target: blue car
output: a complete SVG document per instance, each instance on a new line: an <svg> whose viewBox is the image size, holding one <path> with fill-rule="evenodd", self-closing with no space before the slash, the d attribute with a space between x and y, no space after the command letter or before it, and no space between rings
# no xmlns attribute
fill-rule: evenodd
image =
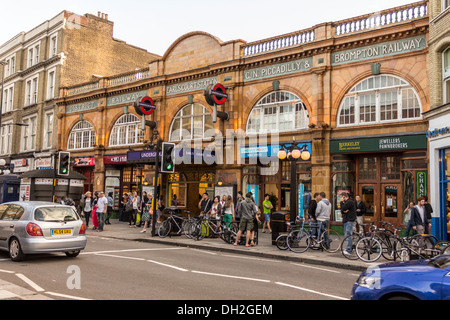
<svg viewBox="0 0 450 320"><path fill-rule="evenodd" d="M450 255L443 255L429 260L425 260L390 263L370 268L362 273L352 289L351 300L450 300Z"/></svg>

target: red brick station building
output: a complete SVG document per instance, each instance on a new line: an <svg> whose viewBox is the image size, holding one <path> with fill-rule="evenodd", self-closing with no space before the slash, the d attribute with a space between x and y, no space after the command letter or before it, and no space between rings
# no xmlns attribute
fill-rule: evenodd
<svg viewBox="0 0 450 320"><path fill-rule="evenodd" d="M161 175L161 191L167 206L175 193L180 207L196 213L200 193L235 195L236 191L254 191L261 206L265 192L277 197L277 210L288 210L291 197L299 197L300 214L304 213L312 193L324 191L333 205L332 224L339 225L342 219L339 202L340 194L345 191L361 196L367 207L366 221L387 221L400 226L403 222L403 212L408 204L429 191L428 123L422 114L430 110L429 46L429 1L422 1L336 22L325 22L307 29L250 43L243 40L223 41L206 32L191 32L180 37L169 47L164 55L151 61L145 68L62 88L57 99L58 150L70 151L76 162L75 169L86 176L85 190L114 192L115 203L124 192L152 190L154 171L153 165L131 163L127 157L128 152L144 151L151 140L153 130L148 127L142 132L142 117L136 113L133 103L141 97L148 96L155 102L156 110L147 120L156 121L158 133L164 142L189 143L204 158L189 164L176 165L176 173ZM308 148L310 158L296 163L298 194L291 194L291 161L277 159L277 166L270 168L256 157L268 151L276 155L281 146L291 145L293 141ZM206 155L207 148L220 140L206 134L211 128L221 132L243 132L245 136L241 145L227 141L224 145L223 157L234 161L209 164ZM212 121L213 109L205 100L204 91L208 84L224 84L229 100L218 109L229 114L229 120ZM267 147L266 133L277 133L278 142ZM436 209L433 224L443 223Z"/></svg>

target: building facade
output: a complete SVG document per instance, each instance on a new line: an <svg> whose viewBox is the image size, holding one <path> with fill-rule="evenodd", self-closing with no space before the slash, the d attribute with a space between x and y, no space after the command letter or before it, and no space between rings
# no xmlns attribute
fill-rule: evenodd
<svg viewBox="0 0 450 320"><path fill-rule="evenodd" d="M443 0L432 0L430 3L430 31L429 50L430 58L429 62L430 82L430 91L431 107L429 111L424 114L429 123L429 129L427 135L429 142L429 161L431 170L430 175L430 202L433 208L433 216L436 227L436 232L439 238L450 240L450 126L450 15L450 2Z"/></svg>
<svg viewBox="0 0 450 320"><path fill-rule="evenodd" d="M15 174L37 169L52 168L55 154L57 150L57 133L58 123L55 99L58 95L60 87L91 81L101 77L147 66L149 62L159 57L144 50L135 47L113 38L114 23L108 20L108 16L100 12L97 16L88 14L81 16L64 10L56 16L28 32L22 32L7 42L0 46L0 59L5 65L0 71L4 73L2 115L2 125L0 131L0 157L6 160ZM121 63L110 64L109 60L117 57Z"/></svg>
<svg viewBox="0 0 450 320"><path fill-rule="evenodd" d="M188 144L193 150L183 164L177 165L175 174L163 176L161 182L167 205L176 193L180 206L197 213L198 197L201 193L235 195L237 190L254 192L260 205L265 192L277 197L277 210L288 210L291 197L298 197L300 215L307 209L312 193L324 191L333 205L333 224L341 223L340 195L344 190L362 197L368 208L365 220L376 222L382 220L402 225L405 206L419 195L426 194L428 187L421 179L428 179L427 123L421 114L430 109L428 62L429 21L427 0L336 22L323 23L308 29L250 43L240 40L224 42L209 34L201 32L188 33L175 41L162 58L153 61L148 68L85 84L63 88L57 101L59 118L58 141L60 148L94 163L94 190L107 189L115 192L117 199L122 192L137 190L153 181L153 167L149 163L135 164L128 152L144 151L151 140L152 129L141 130L141 117L136 114L132 103L142 96L150 96L157 108L150 118L158 123L157 129L163 141ZM224 84L228 95L228 101L217 109L229 114L230 120L213 122L213 108L205 102L204 91L208 84ZM310 155L296 164L298 191L291 195L291 162L277 159L277 151L294 143L308 151ZM149 152L140 152L141 159L153 157Z"/></svg>

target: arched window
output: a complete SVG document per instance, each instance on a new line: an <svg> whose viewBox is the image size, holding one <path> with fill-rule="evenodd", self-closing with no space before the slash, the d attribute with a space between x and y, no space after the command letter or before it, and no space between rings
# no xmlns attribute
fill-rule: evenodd
<svg viewBox="0 0 450 320"><path fill-rule="evenodd" d="M88 149L93 148L96 143L96 139L94 127L90 123L86 121L79 121L73 128L69 136L68 143L68 150L73 150Z"/></svg>
<svg viewBox="0 0 450 320"><path fill-rule="evenodd" d="M109 143L109 146L123 146L134 145L143 143L144 133L141 129L141 122L138 117L132 114L126 114L119 118L112 130Z"/></svg>
<svg viewBox="0 0 450 320"><path fill-rule="evenodd" d="M393 122L417 119L421 119L422 108L417 94L411 84L401 78L391 75L376 75L365 79L352 88L345 96L341 104L338 114L338 126L349 126L369 124Z"/></svg>
<svg viewBox="0 0 450 320"><path fill-rule="evenodd" d="M286 132L307 129L309 124L309 116L305 105L298 96L292 93L284 91L277 91L269 94L262 98L253 108L248 120L247 127L247 133L253 133Z"/></svg>
<svg viewBox="0 0 450 320"><path fill-rule="evenodd" d="M210 129L213 129L214 127L211 115L205 107L199 104L189 104L181 109L174 118L171 126L170 133L170 141L179 141L197 139L206 139L205 132Z"/></svg>

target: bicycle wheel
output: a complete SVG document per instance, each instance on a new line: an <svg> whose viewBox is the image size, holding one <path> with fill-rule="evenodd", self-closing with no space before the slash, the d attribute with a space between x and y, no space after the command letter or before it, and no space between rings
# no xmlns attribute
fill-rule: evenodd
<svg viewBox="0 0 450 320"><path fill-rule="evenodd" d="M296 230L289 234L287 238L287 242L288 248L292 251L296 253L302 253L308 250L310 243L309 235L305 232L302 230Z"/></svg>
<svg viewBox="0 0 450 320"><path fill-rule="evenodd" d="M353 234L344 238L344 239L341 243L340 249L343 256L350 260L355 260L359 259L359 258L356 253L356 246L357 242L362 238L359 234ZM348 241L351 237L351 250L349 251L347 247L348 247Z"/></svg>
<svg viewBox="0 0 450 320"><path fill-rule="evenodd" d="M284 250L288 250L289 248L287 244L287 241L288 235L280 235L276 240L276 244L277 248L284 251Z"/></svg>
<svg viewBox="0 0 450 320"><path fill-rule="evenodd" d="M341 242L341 237L335 230L331 229L327 230L325 230L321 235L320 240L319 240L321 245L324 250L330 253L333 253L338 252L341 247L342 241Z"/></svg>
<svg viewBox="0 0 450 320"><path fill-rule="evenodd" d="M367 262L374 262L378 260L381 256L382 254L382 246L380 242L380 241L375 238L371 237L364 237L357 242L356 247L356 251L357 255L362 261Z"/></svg>
<svg viewBox="0 0 450 320"><path fill-rule="evenodd" d="M167 237L170 233L171 229L171 221L169 220L165 220L160 226L158 230L158 233L159 237L163 238Z"/></svg>
<svg viewBox="0 0 450 320"><path fill-rule="evenodd" d="M382 255L385 259L389 261L393 261L400 257L399 256L399 255L401 251L401 247L400 242L396 236L392 235L388 235L381 241L382 245Z"/></svg>

